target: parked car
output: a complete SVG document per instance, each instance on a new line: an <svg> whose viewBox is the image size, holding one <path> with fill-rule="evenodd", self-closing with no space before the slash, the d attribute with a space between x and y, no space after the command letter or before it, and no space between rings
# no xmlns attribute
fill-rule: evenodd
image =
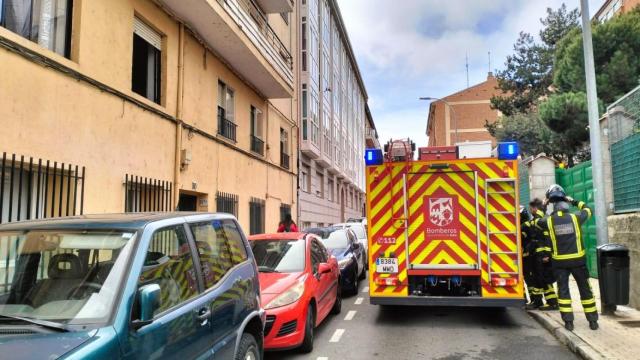
<svg viewBox="0 0 640 360"><path fill-rule="evenodd" d="M354 218L349 218L345 221L348 223L359 223L364 226L367 227L367 218L365 217L356 217Z"/></svg>
<svg viewBox="0 0 640 360"><path fill-rule="evenodd" d="M353 230L358 240L364 248L365 264L365 268L368 268L368 258L369 260L368 251L368 244L367 231L365 226L360 223L356 222L349 222L345 223L341 223L332 225L332 227L344 228L348 228Z"/></svg>
<svg viewBox="0 0 640 360"><path fill-rule="evenodd" d="M260 272L260 282L263 307L266 309L265 348L271 350L299 348L305 353L313 350L314 329L331 313L338 314L341 310L341 300L339 282L340 271L335 257L331 256L319 238L312 234L298 233L280 233L267 235L250 236L251 247Z"/></svg>
<svg viewBox="0 0 640 360"><path fill-rule="evenodd" d="M48 359L62 357L66 359L139 359L156 358L205 359L262 358L264 314L260 307L258 272L248 243L236 220L230 215L198 213L167 213L163 214L132 214L89 216L21 222L0 226L0 259L15 259L15 275L0 279L0 354L10 354L11 359Z"/></svg>
<svg viewBox="0 0 640 360"><path fill-rule="evenodd" d="M353 294L358 293L358 281L366 278L365 255L364 248L357 238L353 230L348 228L329 227L327 236L321 240L332 255L337 259L341 274L341 286L344 291Z"/></svg>

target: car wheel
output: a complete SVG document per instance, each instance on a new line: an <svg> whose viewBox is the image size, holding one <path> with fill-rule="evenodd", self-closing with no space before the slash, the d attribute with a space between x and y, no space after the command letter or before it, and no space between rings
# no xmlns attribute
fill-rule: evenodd
<svg viewBox="0 0 640 360"><path fill-rule="evenodd" d="M310 304L307 311L307 317L306 317L304 338L302 343L300 347L300 351L304 353L309 353L313 351L313 344L314 334L315 320L314 307Z"/></svg>
<svg viewBox="0 0 640 360"><path fill-rule="evenodd" d="M331 313L335 315L340 314L342 302L341 289L340 284L339 286L338 284L337 289L336 299L333 306L331 310Z"/></svg>
<svg viewBox="0 0 640 360"><path fill-rule="evenodd" d="M261 352L257 342L253 335L246 333L244 333L241 338L235 360L260 360Z"/></svg>

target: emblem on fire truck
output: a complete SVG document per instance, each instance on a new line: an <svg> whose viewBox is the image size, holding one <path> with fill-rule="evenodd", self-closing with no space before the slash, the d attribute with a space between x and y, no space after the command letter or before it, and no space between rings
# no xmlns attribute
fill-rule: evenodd
<svg viewBox="0 0 640 360"><path fill-rule="evenodd" d="M447 226L452 223L454 219L453 200L452 198L429 198L429 218L432 224L441 227Z"/></svg>

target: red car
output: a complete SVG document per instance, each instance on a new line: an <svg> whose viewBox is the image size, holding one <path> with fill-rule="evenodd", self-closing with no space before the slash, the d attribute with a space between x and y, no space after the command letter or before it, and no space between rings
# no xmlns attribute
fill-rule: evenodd
<svg viewBox="0 0 640 360"><path fill-rule="evenodd" d="M258 266L262 307L266 310L267 318L265 326L265 350L280 350L298 348L305 352L311 352L313 348L314 328L320 324L330 313L337 314L341 311L341 301L339 281L340 272L336 259L330 254L317 236L305 233L277 233L279 234L256 235L248 237Z"/></svg>

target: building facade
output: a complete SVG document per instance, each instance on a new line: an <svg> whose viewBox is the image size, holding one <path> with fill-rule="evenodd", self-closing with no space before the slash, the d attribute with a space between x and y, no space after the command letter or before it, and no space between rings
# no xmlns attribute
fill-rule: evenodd
<svg viewBox="0 0 640 360"><path fill-rule="evenodd" d="M625 13L630 11L639 5L640 5L640 0L606 0L602 5L597 11L594 16L594 18L601 22L607 21L608 20L615 15L619 13Z"/></svg>
<svg viewBox="0 0 640 360"><path fill-rule="evenodd" d="M20 0L0 0L0 61L4 68L0 89L2 155L0 189L0 222L75 214L172 210L223 211L235 214L247 232L274 231L283 212L296 213L298 120L296 90L298 86L297 35L297 5L290 0L72 0L44 1Z"/></svg>
<svg viewBox="0 0 640 360"><path fill-rule="evenodd" d="M499 111L492 109L490 103L491 97L502 94L499 90L497 80L490 72L486 81L432 102L430 106L426 132L429 146L452 146L459 142L472 141L492 141L494 145L496 141L489 133L485 127L486 122L492 123L497 120L500 115Z"/></svg>
<svg viewBox="0 0 640 360"><path fill-rule="evenodd" d="M367 120L365 126L365 145L367 149L380 149L381 147L379 140L379 135L378 135L368 104L365 107L365 115Z"/></svg>
<svg viewBox="0 0 640 360"><path fill-rule="evenodd" d="M322 226L343 221L351 217L362 216L364 205L364 167L365 109L367 95L336 0L302 0L300 15L301 63L300 95L301 107L299 194L300 208L300 223L301 227Z"/></svg>

